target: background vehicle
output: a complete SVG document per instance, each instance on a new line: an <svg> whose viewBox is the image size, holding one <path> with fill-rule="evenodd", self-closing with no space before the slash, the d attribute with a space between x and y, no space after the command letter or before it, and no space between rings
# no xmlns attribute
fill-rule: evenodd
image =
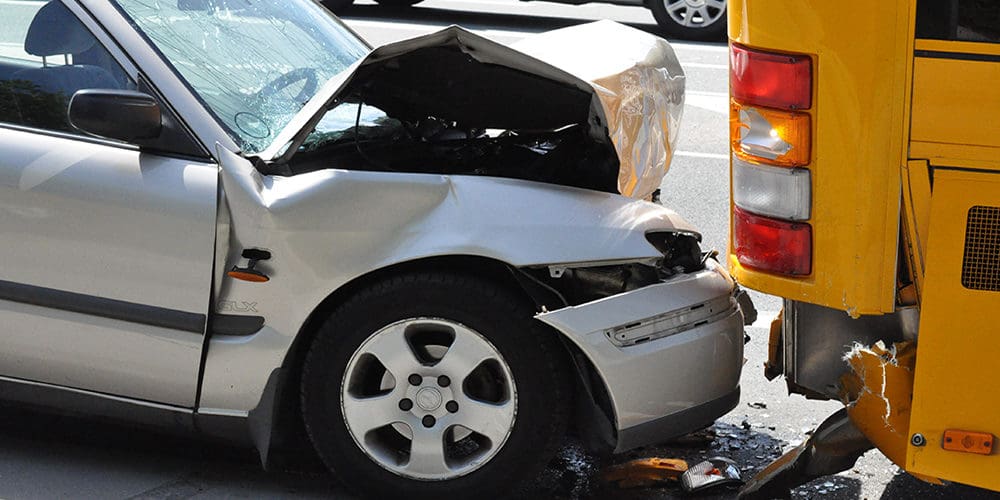
<svg viewBox="0 0 1000 500"><path fill-rule="evenodd" d="M643 7L650 9L656 21L666 36L689 40L718 41L724 39L727 25L726 0L544 0L547 1L579 5L592 2L603 2L621 5ZM418 4L424 0L375 0L378 4L387 8L404 8ZM335 13L341 13L352 4L354 0L324 0L322 4Z"/></svg>
<svg viewBox="0 0 1000 500"><path fill-rule="evenodd" d="M0 318L6 327L0 357L0 391L5 399L223 437L255 446L264 462L281 439L303 433L326 464L349 484L382 498L509 493L543 465L573 423L594 447L621 451L705 425L737 404L742 356L742 319L733 283L719 263L700 251L697 231L668 209L617 194L621 160L608 133L605 111L589 83L516 51L456 28L373 50L309 0L264 1L56 1L0 3L5 26L0 52L0 230L5 261L0 272ZM682 101L682 85L660 96Z"/></svg>
<svg viewBox="0 0 1000 500"><path fill-rule="evenodd" d="M1000 141L991 124L1000 104L1000 10L993 1L804 2L795 0L742 0L731 3L732 176L733 219L729 266L740 284L784 298L783 314L772 326L767 377L784 374L790 391L810 398L843 400L847 409L831 417L803 446L772 465L745 492L766 496L808 478L842 470L873 445L906 471L929 481L946 480L1000 490L1000 462L994 449L1000 428L997 386L994 362L1000 352L994 312L1000 304L998 275ZM858 9L874 9L859 19Z"/></svg>

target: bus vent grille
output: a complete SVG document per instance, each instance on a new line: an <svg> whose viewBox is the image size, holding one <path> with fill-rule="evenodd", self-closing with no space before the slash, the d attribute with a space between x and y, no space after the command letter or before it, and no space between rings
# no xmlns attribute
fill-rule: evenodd
<svg viewBox="0 0 1000 500"><path fill-rule="evenodd" d="M961 281L964 287L975 290L1000 291L1000 207L978 206L972 206L968 213Z"/></svg>

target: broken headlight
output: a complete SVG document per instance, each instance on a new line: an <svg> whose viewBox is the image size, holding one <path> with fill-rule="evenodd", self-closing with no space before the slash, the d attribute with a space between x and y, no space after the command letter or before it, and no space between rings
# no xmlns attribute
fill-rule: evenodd
<svg viewBox="0 0 1000 500"><path fill-rule="evenodd" d="M662 232L651 232L646 234L646 238L664 257L659 268L668 276L680 273L689 273L704 269L704 260L699 244L701 236L696 233Z"/></svg>

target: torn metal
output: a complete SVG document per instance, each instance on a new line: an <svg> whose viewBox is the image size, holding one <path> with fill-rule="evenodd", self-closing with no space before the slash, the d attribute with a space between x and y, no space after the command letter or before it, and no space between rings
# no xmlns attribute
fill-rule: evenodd
<svg viewBox="0 0 1000 500"><path fill-rule="evenodd" d="M354 66L325 106L279 151L262 152L264 173L295 175L328 168L396 172L477 175L533 180L647 198L659 187L670 161L683 105L684 75L669 44L656 36L610 22L600 22L582 27L569 28L525 41L520 52L453 26L436 33L379 47ZM562 54L588 54L586 64Z"/></svg>
<svg viewBox="0 0 1000 500"><path fill-rule="evenodd" d="M843 390L842 399L852 420L864 435L888 458L898 465L904 468L907 447L916 350L916 344L912 342L899 342L888 347L881 340L870 346L856 345L843 357L852 370L841 378Z"/></svg>
<svg viewBox="0 0 1000 500"><path fill-rule="evenodd" d="M786 497L790 489L816 478L837 473L850 468L865 451L875 446L888 458L901 467L905 467L916 351L916 343L908 341L898 342L887 347L882 340L870 345L856 344L842 357L851 370L840 377L841 399L846 407L830 417L819 426L810 439L773 462L753 478L741 492L741 498L765 498ZM917 476L925 481L938 482L932 478Z"/></svg>

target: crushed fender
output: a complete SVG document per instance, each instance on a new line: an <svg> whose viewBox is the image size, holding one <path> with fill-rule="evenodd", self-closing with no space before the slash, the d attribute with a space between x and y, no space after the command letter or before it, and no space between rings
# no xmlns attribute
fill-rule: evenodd
<svg viewBox="0 0 1000 500"><path fill-rule="evenodd" d="M674 459L653 457L633 460L628 462L612 466L606 469L601 476L605 482L616 483L621 488L632 488L653 486L671 481L677 481L688 468L687 462L681 459Z"/></svg>
<svg viewBox="0 0 1000 500"><path fill-rule="evenodd" d="M851 419L864 435L890 460L905 470L905 462L909 437L909 430L916 352L916 343L909 341L895 343L888 348L880 341L868 347L856 345L843 357L851 368L851 372L841 377L842 398ZM942 484L938 478L910 473L915 477L929 483Z"/></svg>
<svg viewBox="0 0 1000 500"><path fill-rule="evenodd" d="M904 466L907 446L916 344L911 342L900 342L888 347L880 341L871 346L856 345L843 357L852 370L841 377L842 398L851 419L861 432L892 461L900 466Z"/></svg>

